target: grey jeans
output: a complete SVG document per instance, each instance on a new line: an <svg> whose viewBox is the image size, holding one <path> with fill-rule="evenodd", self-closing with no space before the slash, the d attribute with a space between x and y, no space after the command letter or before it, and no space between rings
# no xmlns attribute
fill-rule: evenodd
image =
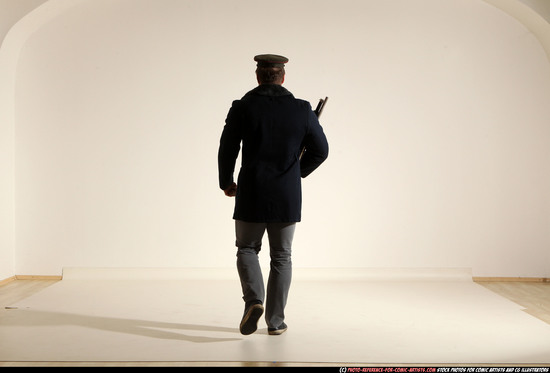
<svg viewBox="0 0 550 373"><path fill-rule="evenodd" d="M291 249L296 223L252 223L236 220L237 269L239 274L245 304L245 308L258 301L263 304L265 299L265 319L269 328L278 328L283 322L285 317L284 312L287 301L292 274ZM267 287L267 298L264 288L264 282L258 256L261 249L263 235L267 229L270 249L270 269Z"/></svg>

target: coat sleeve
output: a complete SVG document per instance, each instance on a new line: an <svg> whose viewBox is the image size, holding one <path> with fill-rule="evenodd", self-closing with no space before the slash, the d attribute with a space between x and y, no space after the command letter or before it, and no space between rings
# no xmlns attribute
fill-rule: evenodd
<svg viewBox="0 0 550 373"><path fill-rule="evenodd" d="M234 181L234 173L235 165L240 149L240 145L242 137L241 130L241 122L238 107L238 101L234 101L232 106L227 116L225 125L221 135L218 153L218 163L219 187L223 190L227 189Z"/></svg>
<svg viewBox="0 0 550 373"><path fill-rule="evenodd" d="M308 129L305 137L303 143L305 150L300 162L301 172L301 177L304 178L310 174L324 162L328 156L329 148L327 139L315 113L310 108L308 116Z"/></svg>

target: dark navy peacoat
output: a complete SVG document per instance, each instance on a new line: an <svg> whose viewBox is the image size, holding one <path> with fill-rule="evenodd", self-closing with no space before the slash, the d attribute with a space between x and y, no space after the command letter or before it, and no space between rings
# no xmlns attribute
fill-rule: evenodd
<svg viewBox="0 0 550 373"><path fill-rule="evenodd" d="M237 183L237 190L233 219L251 222L297 222L301 220L302 197L301 180L315 170L328 157L328 142L316 115L307 101L297 99L285 88L279 85L263 84L247 93L241 100L234 101L227 117L220 141L218 156L219 186L223 190L227 189L234 181L235 164L242 144L242 160ZM301 147L306 147L306 151L300 160Z"/></svg>

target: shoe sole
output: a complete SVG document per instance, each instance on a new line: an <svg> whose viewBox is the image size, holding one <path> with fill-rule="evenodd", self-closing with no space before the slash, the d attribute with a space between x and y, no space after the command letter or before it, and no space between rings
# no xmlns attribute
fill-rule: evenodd
<svg viewBox="0 0 550 373"><path fill-rule="evenodd" d="M270 332L268 329L268 334L271 335L279 335L287 331L287 328L285 328L283 329L271 330Z"/></svg>
<svg viewBox="0 0 550 373"><path fill-rule="evenodd" d="M262 305L256 304L250 308L246 314L243 318L240 325L240 332L244 335L248 335L254 333L257 329L257 325L259 320L263 313L264 309Z"/></svg>

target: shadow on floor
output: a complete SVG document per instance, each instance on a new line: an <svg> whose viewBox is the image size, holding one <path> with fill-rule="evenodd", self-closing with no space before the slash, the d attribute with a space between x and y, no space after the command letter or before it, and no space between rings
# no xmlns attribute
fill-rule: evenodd
<svg viewBox="0 0 550 373"><path fill-rule="evenodd" d="M216 326L176 323L118 318L84 315L27 309L11 308L0 310L1 316L0 326L24 326L28 327L39 326L59 326L66 325L83 327L120 333L131 334L145 337L163 339L182 340L197 343L210 343L217 342L238 341L243 339L232 337L226 338L191 335L159 329L170 329L184 331L215 332L221 332L240 335L239 329Z"/></svg>

